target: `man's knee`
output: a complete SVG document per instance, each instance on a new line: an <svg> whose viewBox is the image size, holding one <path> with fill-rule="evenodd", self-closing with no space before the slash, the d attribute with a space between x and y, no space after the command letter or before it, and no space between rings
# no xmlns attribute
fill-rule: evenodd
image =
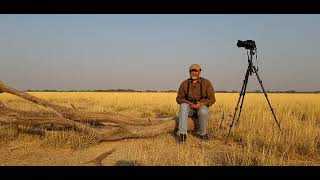
<svg viewBox="0 0 320 180"><path fill-rule="evenodd" d="M189 104L185 103L181 103L180 105L180 109L183 110L188 111L189 109Z"/></svg>
<svg viewBox="0 0 320 180"><path fill-rule="evenodd" d="M208 116L209 109L206 107L201 107L198 111L198 116Z"/></svg>

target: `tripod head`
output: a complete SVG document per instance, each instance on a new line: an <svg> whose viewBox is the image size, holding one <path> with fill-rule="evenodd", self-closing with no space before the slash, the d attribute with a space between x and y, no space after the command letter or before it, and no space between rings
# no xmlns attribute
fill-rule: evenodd
<svg viewBox="0 0 320 180"><path fill-rule="evenodd" d="M244 41L238 40L237 45L238 47L242 47L246 49L247 51L248 62L249 66L248 64L249 74L250 76L254 73L253 69L252 56L255 55L256 55L256 60L257 58L257 50L255 41L251 40L248 40ZM249 54L248 50L249 52L250 50L250 56ZM258 68L257 69L258 71Z"/></svg>

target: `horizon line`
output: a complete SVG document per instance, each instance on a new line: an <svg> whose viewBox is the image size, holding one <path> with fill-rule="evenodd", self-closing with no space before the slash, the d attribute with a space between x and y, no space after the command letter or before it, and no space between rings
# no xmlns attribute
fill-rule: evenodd
<svg viewBox="0 0 320 180"><path fill-rule="evenodd" d="M23 91L28 92L179 92L176 90L147 90L149 89L145 90L127 89L106 89L82 90L64 90L46 89L39 89L41 90L35 89L28 89ZM271 93L320 93L320 90L309 91L305 91L287 90L268 90L264 92ZM237 90L215 90L215 92L219 93L223 92L228 93L238 93L241 91ZM248 91L245 92L249 93L263 93L263 91L261 90L252 90Z"/></svg>

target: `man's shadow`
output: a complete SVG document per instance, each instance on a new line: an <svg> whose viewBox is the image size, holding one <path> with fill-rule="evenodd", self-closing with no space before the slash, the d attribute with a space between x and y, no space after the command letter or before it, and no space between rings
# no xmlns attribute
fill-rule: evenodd
<svg viewBox="0 0 320 180"><path fill-rule="evenodd" d="M121 160L117 161L114 165L115 166L141 166L141 164L136 161Z"/></svg>

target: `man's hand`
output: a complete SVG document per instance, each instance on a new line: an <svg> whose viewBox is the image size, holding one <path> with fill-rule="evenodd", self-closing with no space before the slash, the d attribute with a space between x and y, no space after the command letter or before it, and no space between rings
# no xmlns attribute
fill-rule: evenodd
<svg viewBox="0 0 320 180"><path fill-rule="evenodd" d="M203 103L197 102L196 104L192 104L191 107L193 109L197 109L204 105Z"/></svg>
<svg viewBox="0 0 320 180"><path fill-rule="evenodd" d="M192 107L194 104L188 101L189 102L187 102L190 108L193 109Z"/></svg>

